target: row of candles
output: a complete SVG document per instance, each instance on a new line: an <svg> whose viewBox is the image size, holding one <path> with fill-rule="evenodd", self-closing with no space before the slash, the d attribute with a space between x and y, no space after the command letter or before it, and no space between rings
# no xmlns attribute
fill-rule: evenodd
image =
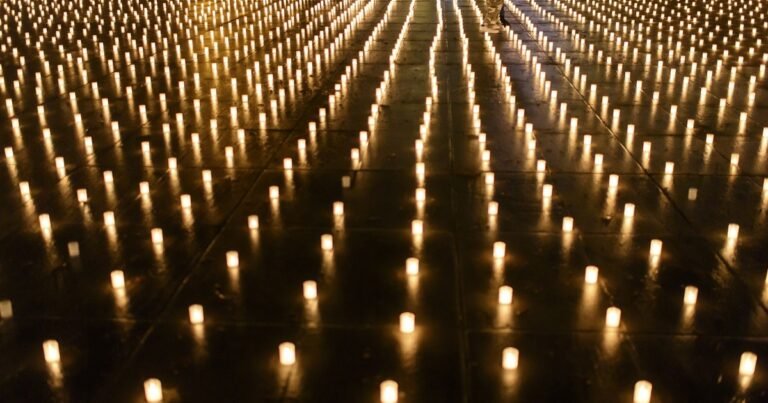
<svg viewBox="0 0 768 403"><path fill-rule="evenodd" d="M291 343L287 342L280 345L278 349L281 363L285 365L294 365L296 358L295 346ZM159 380L151 379L145 383L145 388L147 400L153 402L162 401L162 388ZM512 370L518 367L519 351L513 347L507 347L502 354L502 367ZM381 401L386 402L392 402L397 401L397 384L393 381L384 381L381 386ZM751 375L754 371L757 358L754 354L746 352L742 354L739 373L742 375ZM646 381L639 381L635 387L635 402L649 401L651 393L651 384ZM617 307L610 307L606 312L605 324L607 328L619 328L621 321L621 310ZM415 314L406 312L400 315L400 328L403 333L412 333L415 328ZM44 348L46 362L57 362L59 358L58 344L54 341L45 341ZM191 323L195 325L204 323L203 307L199 305L191 305L189 309L189 318ZM505 285L498 288L499 304L507 305L512 303L513 289ZM551 54L552 48L552 42L540 34L536 24L526 18L529 27L533 29L534 35ZM304 297L311 300L317 298L317 284L313 281L305 281L303 285ZM698 291L695 286L686 287L683 300L685 305L695 305ZM390 60L397 56L413 10L413 1L410 11L394 49ZM585 269L585 284L596 284L598 277L598 269L592 265ZM117 270L111 273L112 286L116 289L124 288L125 280L122 271ZM442 28L439 25L433 46L430 50L430 80L434 82L434 48ZM425 225L423 219L414 219L411 228L412 233L417 236L423 234ZM328 251L333 251L333 235L326 234L321 237L321 249ZM424 123L420 131L420 135L428 130L432 96L427 99ZM661 255L662 247L662 240L652 240L650 248L650 255L657 257ZM729 224L727 231L727 239L734 242L738 236L739 228L738 224ZM414 258L406 263L406 270L409 275L418 275L418 259ZM51 231L51 220L49 214L41 214L39 218L40 226L45 231ZM546 11L534 2L534 9L540 14L546 17L555 24L565 24L561 20L554 18ZM502 259L505 255L504 243L498 242L493 245L493 257ZM163 231L159 228L153 228L151 232L152 243L163 244ZM0 305L0 317L8 317L13 314L9 301L3 301ZM574 230L574 221L572 217L563 217L562 228L564 232L570 232ZM227 267L234 268L239 265L236 252L232 251L227 254ZM367 144L369 139L368 135L375 133L375 124L368 127L369 131L361 132L361 145ZM88 195L86 189L78 189L76 194L79 202L83 203L88 201ZM634 204L628 202L624 208L624 216L630 218L635 214ZM19 186L22 196L30 196L29 182L22 182ZM415 192L417 201L424 201L426 197L426 190L420 186ZM343 202L338 202L333 205L334 215L343 215L344 207ZM461 27L463 54L466 60L468 39L463 33L463 21ZM491 201L488 205L488 215L498 214L498 203ZM546 183L543 187L543 198L552 197L553 187ZM422 180L426 169L423 163L418 162L416 166L416 173ZM114 214L107 211L104 215L105 224L114 225ZM474 73L470 65L466 70L470 88L474 82ZM362 149L353 149L350 154L353 162L360 159ZM182 207L187 208L192 204L189 195L182 195L181 200ZM374 122L378 113L378 104L373 104L369 122ZM271 187L269 193L271 199L279 199L279 188ZM250 216L248 222L250 228L258 228L258 217ZM665 173L672 174L674 170L674 162L666 162ZM379 93L386 89L388 80L386 74L382 84L377 90L377 99ZM423 138L416 141L417 156L424 148ZM618 186L618 176L610 175L610 186L614 187ZM476 127L480 127L479 116L479 106L473 109L473 115L478 122ZM482 149L482 159L486 161L490 160L490 151ZM485 177L486 184L493 185L493 173L488 173ZM738 165L739 155L734 153L731 157L731 165ZM595 154L595 164L602 163L602 154ZM513 5L511 10L521 16L525 13ZM286 160L283 165L288 171L292 166L292 161ZM390 62L392 67L390 71L392 78L395 74L394 63ZM729 84L729 92L733 91L734 82L732 78ZM566 66L571 64L562 52L562 57ZM20 126L17 119L11 122L16 129ZM6 150L6 157L13 157L13 151ZM142 193L148 193L147 185L142 185ZM597 88L594 83L590 88L590 92L594 93ZM676 115L676 105L672 105L671 114ZM580 77L578 68L574 68L574 76ZM526 133L533 135L532 125L530 131L526 124ZM750 85L755 85L755 76L751 76ZM433 96L436 95L436 84L432 84ZM541 69L540 63L534 61L537 71ZM647 148L650 153L650 143L644 143L643 148ZM63 159L56 161L57 166L63 166ZM584 43L585 38L577 38L573 40ZM546 163L539 167L541 171L545 171ZM566 7L562 2L558 2L557 7ZM765 63L763 64L760 76L763 77ZM653 100L658 100L658 91L653 96ZM454 7L461 14L457 4L454 0ZM702 55L702 66L706 61L706 57ZM378 34L381 30L375 29L372 34ZM518 36L514 35L510 38L518 41ZM479 9L475 3L475 12L479 13ZM524 54L531 55L527 50L523 50ZM708 136L707 143L711 144L711 140ZM438 2L438 10L443 14ZM576 15L574 11L568 11L572 15ZM208 181L210 181L210 171L208 171ZM498 66L501 60L495 59ZM579 15L586 22L586 17ZM724 59L729 54L723 53ZM173 164L169 158L169 166ZM571 71L566 67L566 73ZM607 103L604 97L602 103ZM750 95L753 103L754 96ZM590 43L590 56L592 47ZM514 99L511 94L509 99ZM386 15L389 15L389 7ZM564 28L564 32L570 31ZM722 61L718 60L718 66ZM312 132L312 124L309 131ZM560 54L559 48L556 53ZM709 71L708 80L711 75ZM51 353L49 360L49 349ZM553 93L552 97L557 98ZM342 83L346 81L342 78ZM718 67L717 72L721 71Z"/></svg>

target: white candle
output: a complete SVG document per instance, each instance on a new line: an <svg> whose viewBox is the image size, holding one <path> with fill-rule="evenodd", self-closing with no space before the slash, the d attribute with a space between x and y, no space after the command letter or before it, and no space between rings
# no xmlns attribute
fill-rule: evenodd
<svg viewBox="0 0 768 403"><path fill-rule="evenodd" d="M60 356L59 343L55 340L47 340L43 342L43 349L45 361L48 363L56 363L60 362L61 357Z"/></svg>
<svg viewBox="0 0 768 403"><path fill-rule="evenodd" d="M606 312L605 324L607 328L618 328L620 324L621 316L621 310L616 307L609 307Z"/></svg>
<svg viewBox="0 0 768 403"><path fill-rule="evenodd" d="M519 362L519 349L512 347L504 348L502 355L502 365L505 370L514 370L518 368Z"/></svg>
<svg viewBox="0 0 768 403"><path fill-rule="evenodd" d="M564 217L563 220L562 224L562 228L563 232L568 233L573 232L574 220L572 217Z"/></svg>
<svg viewBox="0 0 768 403"><path fill-rule="evenodd" d="M745 352L741 354L739 366L739 375L744 376L752 376L755 372L757 360L757 355L751 352Z"/></svg>
<svg viewBox="0 0 768 403"><path fill-rule="evenodd" d="M203 306L198 304L194 304L189 306L188 310L190 323L194 325L204 324L204 313Z"/></svg>
<svg viewBox="0 0 768 403"><path fill-rule="evenodd" d="M398 383L392 380L385 380L380 385L380 399L381 403L394 403L398 402Z"/></svg>
<svg viewBox="0 0 768 403"><path fill-rule="evenodd" d="M239 267L239 253L236 251L228 251L226 254L226 263L228 268L235 268Z"/></svg>
<svg viewBox="0 0 768 403"><path fill-rule="evenodd" d="M321 237L321 246L322 250L327 251L332 251L333 249L333 236L330 234L323 234Z"/></svg>
<svg viewBox="0 0 768 403"><path fill-rule="evenodd" d="M415 258L416 257L411 257L406 260L406 274L410 276L417 276L419 273L419 259Z"/></svg>
<svg viewBox="0 0 768 403"><path fill-rule="evenodd" d="M591 265L586 267L584 280L586 284L596 284L598 279L599 271L598 267L593 265Z"/></svg>
<svg viewBox="0 0 768 403"><path fill-rule="evenodd" d="M111 284L114 289L118 289L118 290L126 288L125 287L125 285L124 272L120 270L115 270L110 273Z"/></svg>
<svg viewBox="0 0 768 403"><path fill-rule="evenodd" d="M684 296L684 304L688 306L692 306L696 304L697 300L698 292L698 288L694 286L687 286L685 287Z"/></svg>
<svg viewBox="0 0 768 403"><path fill-rule="evenodd" d="M635 213L635 205L632 203L626 203L624 207L624 216L627 217L634 217Z"/></svg>
<svg viewBox="0 0 768 403"><path fill-rule="evenodd" d="M506 249L506 244L503 242L498 241L493 243L493 257L496 259L501 259L505 257Z"/></svg>
<svg viewBox="0 0 768 403"><path fill-rule="evenodd" d="M151 231L151 238L153 243L156 244L162 244L164 239L162 229L158 228L152 228Z"/></svg>
<svg viewBox="0 0 768 403"><path fill-rule="evenodd" d="M400 315L400 332L408 334L414 332L415 328L415 314L409 312L405 312Z"/></svg>
<svg viewBox="0 0 768 403"><path fill-rule="evenodd" d="M292 342L284 342L279 345L279 359L281 364L285 366L289 365L293 365L296 361L296 357L295 346Z"/></svg>
<svg viewBox="0 0 768 403"><path fill-rule="evenodd" d="M732 223L728 225L727 236L728 240L732 241L737 239L738 238L739 230L739 225L737 224Z"/></svg>
<svg viewBox="0 0 768 403"><path fill-rule="evenodd" d="M259 227L259 219L257 215L249 215L248 218L248 225L249 229L254 230L258 229Z"/></svg>
<svg viewBox="0 0 768 403"><path fill-rule="evenodd" d="M509 286L500 286L498 294L498 301L500 305L511 305L513 298L513 288Z"/></svg>
<svg viewBox="0 0 768 403"><path fill-rule="evenodd" d="M344 203L340 201L337 201L333 203L333 215L338 217L344 215Z"/></svg>
<svg viewBox="0 0 768 403"><path fill-rule="evenodd" d="M148 403L153 403L162 402L163 398L162 385L160 379L153 378L147 379L144 383L144 387L145 397Z"/></svg>
<svg viewBox="0 0 768 403"><path fill-rule="evenodd" d="M306 300L313 300L317 299L317 283L311 280L303 281L303 295Z"/></svg>
<svg viewBox="0 0 768 403"><path fill-rule="evenodd" d="M488 215L490 216L494 216L498 215L498 213L499 207L498 202L492 201L488 203Z"/></svg>
<svg viewBox="0 0 768 403"><path fill-rule="evenodd" d="M657 239L653 239L651 242L650 247L650 255L653 257L658 257L661 255L663 242L662 241Z"/></svg>
<svg viewBox="0 0 768 403"><path fill-rule="evenodd" d="M424 224L422 220L412 220L412 224L411 226L413 235L422 235L424 230Z"/></svg>
<svg viewBox="0 0 768 403"><path fill-rule="evenodd" d="M633 403L649 403L651 399L652 391L652 385L650 382L643 380L636 382L634 389Z"/></svg>

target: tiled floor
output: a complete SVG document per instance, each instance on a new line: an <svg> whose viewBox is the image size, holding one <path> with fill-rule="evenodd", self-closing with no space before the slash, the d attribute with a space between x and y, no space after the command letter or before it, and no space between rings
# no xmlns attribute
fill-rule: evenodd
<svg viewBox="0 0 768 403"><path fill-rule="evenodd" d="M0 3L0 146L5 147L0 182L0 402L649 402L637 381L652 383L651 402L768 402L768 286L768 188L763 181L768 172L768 20L765 1L506 0L503 13L509 26L497 34L481 34L483 0L71 1L9 0ZM403 312L415 314L415 331L404 334L399 321ZM517 348L517 368L504 368L503 350ZM397 381L397 399L381 397L384 380ZM605 322L610 307L621 309L618 328ZM499 304L501 286L512 287L512 304ZM191 324L191 305L203 308L203 323ZM295 363L279 352L283 342L293 343ZM587 265L599 268L595 284L584 281ZM418 274L405 273L408 258L418 258ZM653 240L663 241L660 255L650 254ZM307 299L303 289L315 285L318 298ZM152 377L162 382L160 391L144 384Z"/></svg>

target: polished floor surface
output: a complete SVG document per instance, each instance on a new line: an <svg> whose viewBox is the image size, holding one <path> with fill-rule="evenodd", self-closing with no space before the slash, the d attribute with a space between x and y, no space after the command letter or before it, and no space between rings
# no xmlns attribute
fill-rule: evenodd
<svg viewBox="0 0 768 403"><path fill-rule="evenodd" d="M768 402L768 139L768 2L756 0L506 0L503 13L508 26L498 33L481 33L483 0L52 0L5 0L0 3L0 311L0 402Z"/></svg>

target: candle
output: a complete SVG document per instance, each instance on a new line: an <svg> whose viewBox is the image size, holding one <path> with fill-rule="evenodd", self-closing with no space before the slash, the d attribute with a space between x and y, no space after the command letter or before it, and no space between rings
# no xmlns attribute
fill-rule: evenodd
<svg viewBox="0 0 768 403"><path fill-rule="evenodd" d="M230 251L226 252L226 263L228 268L235 268L239 267L239 253L236 251Z"/></svg>
<svg viewBox="0 0 768 403"><path fill-rule="evenodd" d="M609 307L606 312L605 324L607 328L610 328L614 329L619 327L621 318L621 310L616 307Z"/></svg>
<svg viewBox="0 0 768 403"><path fill-rule="evenodd" d="M396 381L390 380L384 380L380 385L380 399L381 403L394 403L398 402L398 385Z"/></svg>
<svg viewBox="0 0 768 403"><path fill-rule="evenodd" d="M125 288L125 282L124 275L123 271L119 270L115 270L110 273L111 284L113 288L117 290L121 290Z"/></svg>
<svg viewBox="0 0 768 403"><path fill-rule="evenodd" d="M412 220L412 224L411 226L413 235L422 235L424 230L424 224L422 220Z"/></svg>
<svg viewBox="0 0 768 403"><path fill-rule="evenodd" d="M43 342L43 346L44 358L47 363L59 363L61 358L60 356L59 343L55 340L47 340Z"/></svg>
<svg viewBox="0 0 768 403"><path fill-rule="evenodd" d="M296 362L296 358L295 345L290 342L284 342L279 345L278 351L279 349L279 359L281 364L285 366L292 365Z"/></svg>
<svg viewBox="0 0 768 403"><path fill-rule="evenodd" d="M249 215L248 218L248 225L249 229L253 230L257 230L259 227L259 219L257 215Z"/></svg>
<svg viewBox="0 0 768 403"><path fill-rule="evenodd" d="M340 201L337 201L333 203L333 215L338 217L344 215L344 203Z"/></svg>
<svg viewBox="0 0 768 403"><path fill-rule="evenodd" d="M661 255L663 242L662 241L657 239L653 239L651 242L650 247L650 255L653 257L658 257Z"/></svg>
<svg viewBox="0 0 768 403"><path fill-rule="evenodd" d="M188 310L190 323L194 325L204 324L204 315L203 306L198 304L194 304L189 306Z"/></svg>
<svg viewBox="0 0 768 403"><path fill-rule="evenodd" d="M488 215L490 216L494 216L498 215L499 206L497 202L493 201L490 201L488 205Z"/></svg>
<svg viewBox="0 0 768 403"><path fill-rule="evenodd" d="M503 349L502 358L502 365L505 370L514 370L518 368L519 362L519 349L512 347L508 347Z"/></svg>
<svg viewBox="0 0 768 403"><path fill-rule="evenodd" d="M593 265L591 265L586 267L584 280L586 284L596 284L598 279L599 271L598 267Z"/></svg>
<svg viewBox="0 0 768 403"><path fill-rule="evenodd" d="M563 232L568 233L572 232L574 224L574 221L572 217L564 217L563 220L562 224L562 228Z"/></svg>
<svg viewBox="0 0 768 403"><path fill-rule="evenodd" d="M323 234L321 237L321 246L322 250L327 251L332 251L333 249L333 236L330 234Z"/></svg>
<svg viewBox="0 0 768 403"><path fill-rule="evenodd" d="M629 218L634 217L635 213L635 205L632 203L626 203L624 207L624 216Z"/></svg>
<svg viewBox="0 0 768 403"><path fill-rule="evenodd" d="M642 380L635 383L633 401L633 403L649 403L651 399L652 385L651 383L645 380Z"/></svg>
<svg viewBox="0 0 768 403"><path fill-rule="evenodd" d="M161 381L155 378L149 378L144 383L144 389L146 401L149 403L155 403L163 401L163 395Z"/></svg>
<svg viewBox="0 0 768 403"><path fill-rule="evenodd" d="M303 295L306 300L313 300L317 299L317 283L311 280L303 281Z"/></svg>
<svg viewBox="0 0 768 403"><path fill-rule="evenodd" d="M151 239L154 244L159 245L157 244L162 244L164 239L162 229L158 228L152 228L151 231Z"/></svg>
<svg viewBox="0 0 768 403"><path fill-rule="evenodd" d="M415 328L415 314L409 312L405 312L400 315L400 330L402 333L409 334L414 332Z"/></svg>
<svg viewBox="0 0 768 403"><path fill-rule="evenodd" d="M415 258L416 257L411 257L406 260L406 274L410 276L417 276L419 273L419 259Z"/></svg>
<svg viewBox="0 0 768 403"><path fill-rule="evenodd" d="M280 195L280 191L278 186L270 186L269 189L269 198L273 200L275 200L279 199Z"/></svg>
<svg viewBox="0 0 768 403"><path fill-rule="evenodd" d="M697 300L698 292L698 288L694 286L687 286L685 287L684 296L684 304L688 306L692 306L696 304Z"/></svg>
<svg viewBox="0 0 768 403"><path fill-rule="evenodd" d="M739 376L752 376L755 372L757 360L757 355L751 352L745 352L741 354L739 366Z"/></svg>
<svg viewBox="0 0 768 403"><path fill-rule="evenodd" d="M506 244L503 242L498 241L493 243L493 257L496 259L502 259L505 257L506 251Z"/></svg>
<svg viewBox="0 0 768 403"><path fill-rule="evenodd" d="M513 288L509 286L500 286L498 294L498 301L500 305L511 305L513 298Z"/></svg>

